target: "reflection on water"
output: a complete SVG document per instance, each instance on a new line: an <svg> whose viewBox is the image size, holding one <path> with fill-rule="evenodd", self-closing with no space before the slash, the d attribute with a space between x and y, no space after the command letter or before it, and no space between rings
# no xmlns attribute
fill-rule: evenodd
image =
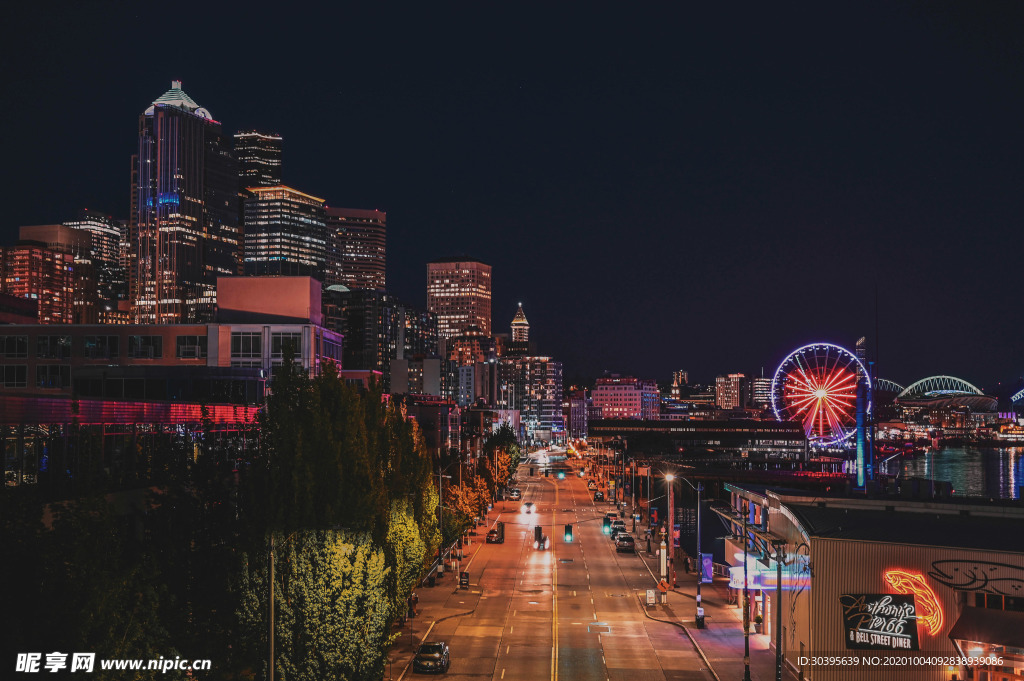
<svg viewBox="0 0 1024 681"><path fill-rule="evenodd" d="M993 498L1020 499L1020 488L1024 483L1024 447L1000 449L964 447L946 447L938 450L932 449L912 459L908 458L890 462L889 471L899 469L901 478L916 477L939 481L951 481L956 496L979 496Z"/></svg>

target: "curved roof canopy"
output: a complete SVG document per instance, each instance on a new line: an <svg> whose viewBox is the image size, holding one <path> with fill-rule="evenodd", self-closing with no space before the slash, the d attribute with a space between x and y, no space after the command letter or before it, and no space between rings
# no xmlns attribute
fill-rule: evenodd
<svg viewBox="0 0 1024 681"><path fill-rule="evenodd" d="M962 395L983 395L982 391L975 386L962 379L949 376L941 375L926 378L915 382L899 393L898 398L915 398L929 396L964 394Z"/></svg>

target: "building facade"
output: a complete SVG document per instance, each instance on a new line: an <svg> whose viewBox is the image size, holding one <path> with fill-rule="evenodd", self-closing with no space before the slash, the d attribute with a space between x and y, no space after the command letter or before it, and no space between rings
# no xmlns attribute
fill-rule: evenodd
<svg viewBox="0 0 1024 681"><path fill-rule="evenodd" d="M234 134L234 148L238 163L238 173L240 188L275 186L282 185L282 154L283 138L279 135L250 130Z"/></svg>
<svg viewBox="0 0 1024 681"><path fill-rule="evenodd" d="M244 272L251 275L314 276L322 280L327 256L327 237L324 200L283 185L262 187L250 187L244 203Z"/></svg>
<svg viewBox="0 0 1024 681"><path fill-rule="evenodd" d="M382 211L327 207L326 212L326 222L328 246L327 261L324 281L328 285L343 285L351 289L367 289L385 291L386 285L386 213Z"/></svg>
<svg viewBox="0 0 1024 681"><path fill-rule="evenodd" d="M74 304L76 268L73 255L57 251L36 243L24 243L18 245L0 248L0 292L19 298L33 300L36 304L39 324L72 324L75 320L75 308Z"/></svg>
<svg viewBox="0 0 1024 681"><path fill-rule="evenodd" d="M477 326L485 336L491 335L492 267L473 258L441 258L428 264L428 277L427 286L428 310L437 316L439 337L446 338L462 334L471 326Z"/></svg>
<svg viewBox="0 0 1024 681"><path fill-rule="evenodd" d="M127 229L125 223L95 211L83 210L77 219L64 222L64 226L90 234L90 260L96 271L99 298L112 307L116 307L116 300L127 300L128 288L127 273L123 265L121 248L127 239Z"/></svg>
<svg viewBox="0 0 1024 681"><path fill-rule="evenodd" d="M728 374L730 375L716 377L716 405L721 409L741 409L747 407L750 401L750 379L741 373Z"/></svg>
<svg viewBox="0 0 1024 681"><path fill-rule="evenodd" d="M660 409L660 396L655 382L629 377L612 376L597 379L592 395L593 406L601 408L602 418L609 419L657 419Z"/></svg>
<svg viewBox="0 0 1024 681"><path fill-rule="evenodd" d="M236 273L240 239L236 159L228 137L222 132L220 123L181 90L181 81L173 81L171 89L158 98L139 118L138 153L134 156L131 230L131 296L135 320L139 323L192 323L211 320L216 306L216 277Z"/></svg>

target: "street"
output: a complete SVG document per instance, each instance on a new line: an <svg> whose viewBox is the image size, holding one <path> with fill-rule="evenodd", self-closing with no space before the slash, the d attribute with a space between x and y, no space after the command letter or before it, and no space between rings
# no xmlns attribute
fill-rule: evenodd
<svg viewBox="0 0 1024 681"><path fill-rule="evenodd" d="M471 576L469 590L451 589L458 580L449 577L434 589L420 589L425 609L433 602L441 608L425 640L447 640L451 650L450 675L514 681L534 681L539 678L582 680L713 679L686 634L678 626L647 617L641 600L656 581L645 563L634 553L616 553L614 543L602 533L602 517L615 506L607 502L594 502L585 480L569 473L564 480L544 476L538 464L532 477L525 462L518 476L522 500L499 502L489 518L488 529L495 519L505 522L505 543L483 544L484 531L478 533L476 549L460 566ZM534 549L534 527L539 524L550 541L549 550ZM573 542L565 542L564 525L573 523ZM534 513L520 513L521 503L534 502Z"/></svg>

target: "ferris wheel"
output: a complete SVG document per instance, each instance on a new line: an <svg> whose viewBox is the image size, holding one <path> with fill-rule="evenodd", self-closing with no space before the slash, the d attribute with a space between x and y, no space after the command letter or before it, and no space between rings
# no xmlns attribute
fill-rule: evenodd
<svg viewBox="0 0 1024 681"><path fill-rule="evenodd" d="M837 345L826 343L815 343L798 348L785 358L776 370L771 387L771 402L776 418L781 421L799 420L811 445L817 447L837 447L854 435L856 426L857 384L862 376L870 390L870 379L862 362L851 352Z"/></svg>

